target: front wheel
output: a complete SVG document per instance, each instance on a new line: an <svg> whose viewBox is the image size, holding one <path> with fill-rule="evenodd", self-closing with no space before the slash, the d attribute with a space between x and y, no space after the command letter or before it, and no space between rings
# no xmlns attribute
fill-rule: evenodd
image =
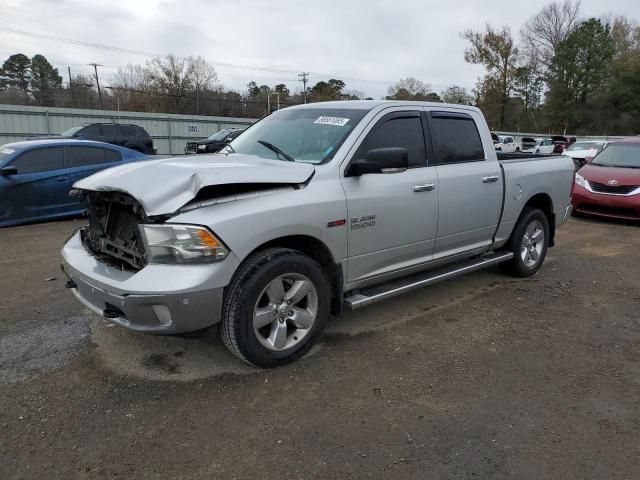
<svg viewBox="0 0 640 480"><path fill-rule="evenodd" d="M548 220L546 216L541 210L527 207L523 212L518 222L506 247L509 251L513 252L514 256L510 261L501 264L504 271L511 275L519 277L528 277L534 275L540 268L545 259L548 247L550 230Z"/></svg>
<svg viewBox="0 0 640 480"><path fill-rule="evenodd" d="M274 248L259 252L245 261L236 274L225 294L220 330L224 344L230 351L245 362L256 366L270 368L296 360L308 351L322 332L330 311L330 292L329 283L320 265L313 259L296 250L280 248Z"/></svg>

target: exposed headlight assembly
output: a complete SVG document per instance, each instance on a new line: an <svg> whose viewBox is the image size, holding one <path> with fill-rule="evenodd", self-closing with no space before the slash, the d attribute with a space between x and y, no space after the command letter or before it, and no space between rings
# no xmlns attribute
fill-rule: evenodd
<svg viewBox="0 0 640 480"><path fill-rule="evenodd" d="M202 145L198 145L197 148L197 149L202 151L206 150L207 146L203 144Z"/></svg>
<svg viewBox="0 0 640 480"><path fill-rule="evenodd" d="M587 188L587 182L580 174L576 173L575 176L575 183L585 188Z"/></svg>
<svg viewBox="0 0 640 480"><path fill-rule="evenodd" d="M155 225L143 224L139 226L144 241L148 263L165 264L200 263L218 262L224 260L229 252L225 245L211 232L207 228L199 226L174 224L163 224Z"/></svg>

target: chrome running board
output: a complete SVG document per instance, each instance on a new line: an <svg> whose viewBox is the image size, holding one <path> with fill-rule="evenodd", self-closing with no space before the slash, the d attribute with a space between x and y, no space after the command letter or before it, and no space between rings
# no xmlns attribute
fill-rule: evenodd
<svg viewBox="0 0 640 480"><path fill-rule="evenodd" d="M421 273L399 280L394 280L388 283L351 292L344 300L345 309L355 310L392 297L465 274L507 261L513 258L513 252L500 252L463 262L459 262L447 267Z"/></svg>

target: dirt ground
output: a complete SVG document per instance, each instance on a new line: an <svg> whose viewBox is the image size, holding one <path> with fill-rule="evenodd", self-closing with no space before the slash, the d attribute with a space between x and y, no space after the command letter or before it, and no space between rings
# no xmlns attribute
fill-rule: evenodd
<svg viewBox="0 0 640 480"><path fill-rule="evenodd" d="M638 226L574 219L562 228L542 270L532 279L515 280L491 270L475 273L333 319L320 344L294 365L268 371L248 368L225 351L214 329L198 337L156 337L133 333L111 325L85 310L65 288L57 251L79 220L0 229L0 478L48 479L243 478L394 478L640 479L640 230Z"/></svg>

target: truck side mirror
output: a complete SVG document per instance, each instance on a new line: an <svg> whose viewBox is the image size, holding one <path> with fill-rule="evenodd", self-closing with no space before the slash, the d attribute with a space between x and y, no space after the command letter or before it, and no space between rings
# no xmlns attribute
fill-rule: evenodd
<svg viewBox="0 0 640 480"><path fill-rule="evenodd" d="M373 149L367 152L366 159L358 159L351 162L346 172L346 176L358 176L366 174L381 173L385 173L390 170L395 171L408 169L408 149L400 147L388 147Z"/></svg>
<svg viewBox="0 0 640 480"><path fill-rule="evenodd" d="M15 175L19 172L18 171L17 167L13 166L5 166L0 169L0 175L5 176L10 176Z"/></svg>

